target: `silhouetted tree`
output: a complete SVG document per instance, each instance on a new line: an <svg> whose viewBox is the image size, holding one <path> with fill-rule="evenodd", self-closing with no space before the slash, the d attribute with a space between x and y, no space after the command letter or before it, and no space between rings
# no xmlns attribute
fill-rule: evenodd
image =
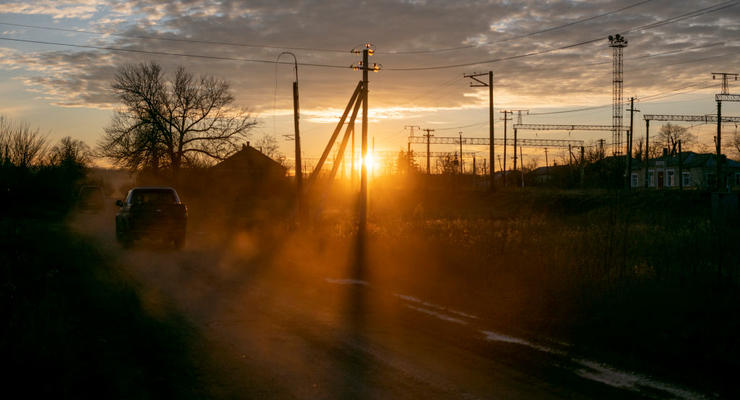
<svg viewBox="0 0 740 400"><path fill-rule="evenodd" d="M2 162L7 165L12 165L23 168L27 168L41 163L47 151L46 138L40 134L38 128L32 129L28 123L22 122L14 122L0 115L0 154L2 157Z"/></svg>
<svg viewBox="0 0 740 400"><path fill-rule="evenodd" d="M70 167L86 167L91 161L91 152L89 146L81 140L74 139L68 136L61 139L59 143L51 148L49 156L49 160L50 164L54 165Z"/></svg>
<svg viewBox="0 0 740 400"><path fill-rule="evenodd" d="M246 111L232 107L234 100L227 82L213 77L203 76L196 78L182 67L178 68L172 78L168 80L157 63L126 65L118 70L112 87L124 107L116 113L99 146L102 155L112 160L116 164L135 170L147 167L156 170L162 168L170 170L175 176L183 165L196 165L223 159L239 149L242 142L256 123Z"/></svg>
<svg viewBox="0 0 740 400"><path fill-rule="evenodd" d="M277 139L273 135L263 134L255 143L255 147L261 151L262 153L276 161L281 162L285 160L285 156L279 151L279 144Z"/></svg>
<svg viewBox="0 0 740 400"><path fill-rule="evenodd" d="M416 163L413 150L406 152L400 150L396 162L396 169L400 175L404 175L419 171Z"/></svg>
<svg viewBox="0 0 740 400"><path fill-rule="evenodd" d="M682 143L682 151L690 148L694 143L697 138L684 127L667 123L661 127L654 142L656 150L651 149L651 157L655 150L658 154L662 154L663 148L667 148L670 153L674 153L677 152L677 144L680 139Z"/></svg>
<svg viewBox="0 0 740 400"><path fill-rule="evenodd" d="M731 144L734 149L739 156L740 154L740 133L736 132L738 131L736 130L731 141Z"/></svg>
<svg viewBox="0 0 740 400"><path fill-rule="evenodd" d="M443 155L438 156L437 166L441 173L445 175L453 175L459 173L459 161L456 154L448 153Z"/></svg>

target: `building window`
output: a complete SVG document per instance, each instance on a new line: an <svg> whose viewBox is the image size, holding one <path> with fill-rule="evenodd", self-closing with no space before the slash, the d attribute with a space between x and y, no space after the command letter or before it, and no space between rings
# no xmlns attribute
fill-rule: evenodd
<svg viewBox="0 0 740 400"><path fill-rule="evenodd" d="M650 170L649 172L648 170L648 182L650 187L654 187L655 185L655 176L654 171Z"/></svg>
<svg viewBox="0 0 740 400"><path fill-rule="evenodd" d="M714 187L716 184L717 183L716 176L714 173L706 173L705 176L705 183L706 181L708 187Z"/></svg>
<svg viewBox="0 0 740 400"><path fill-rule="evenodd" d="M691 184L690 173L686 172L683 172L682 175L682 181L683 186L690 186Z"/></svg>
<svg viewBox="0 0 740 400"><path fill-rule="evenodd" d="M639 184L638 178L638 174L636 173L632 173L631 176L631 187L637 187Z"/></svg>
<svg viewBox="0 0 740 400"><path fill-rule="evenodd" d="M675 186L675 182L674 171L672 170L667 170L666 173L666 185L667 187L671 187Z"/></svg>

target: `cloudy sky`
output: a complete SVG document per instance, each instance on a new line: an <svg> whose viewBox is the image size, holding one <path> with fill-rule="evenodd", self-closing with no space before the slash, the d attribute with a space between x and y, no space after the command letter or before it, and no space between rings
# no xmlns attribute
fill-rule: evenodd
<svg viewBox="0 0 740 400"><path fill-rule="evenodd" d="M382 70L370 76L371 133L379 150L397 150L406 146L407 124L436 129L436 135L487 137L487 90L470 87L464 73L494 71L494 93L497 118L501 109L529 109L531 114L523 119L528 123L611 124L612 78L612 52L606 36L621 32L630 41L624 51L624 96L636 96L642 113L716 113L713 97L720 83L712 80L711 72L740 72L740 6L737 1L610 0L596 1L446 1L424 0L323 1L85 0L0 1L0 114L30 122L56 139L69 134L94 146L118 105L109 88L118 65L154 61L171 71L179 64L198 74L210 74L230 81L238 105L249 109L260 122L254 137L266 134L279 136L283 152L290 156L292 144L281 137L292 132L291 86L294 74L290 65L272 63L282 51L293 51L298 59L303 133L306 157L318 157L361 74L348 67L359 59L349 51L369 41L377 50L371 61L382 65ZM610 138L611 133L526 132L523 137L585 139ZM705 144L712 144L712 126L691 127ZM724 114L740 115L740 105L727 104ZM539 157L538 150L525 150L525 157ZM503 121L496 121L497 137L503 132ZM642 118L635 137L643 134Z"/></svg>

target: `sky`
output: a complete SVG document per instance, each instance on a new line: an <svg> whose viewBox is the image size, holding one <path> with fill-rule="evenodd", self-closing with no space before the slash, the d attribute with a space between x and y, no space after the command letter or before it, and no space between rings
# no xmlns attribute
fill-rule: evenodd
<svg viewBox="0 0 740 400"><path fill-rule="evenodd" d="M282 135L292 134L292 65L274 63L281 51L292 51L298 60L303 158L318 158L362 73L349 67L360 59L350 51L371 42L376 50L370 61L381 65L381 71L369 75L370 136L378 152L405 149L410 125L433 129L436 136L488 137L488 89L472 87L464 74L494 71L495 136L503 135L502 109L526 109L522 122L562 124L612 124L612 52L607 37L620 32L629 41L624 51L624 98L636 97L635 140L645 134L642 114L716 114L714 95L721 89L711 72L740 72L740 2L721 0L693 1L654 0L604 1L464 1L405 0L329 1L82 0L0 0L0 114L38 126L53 141L68 135L95 146L119 105L110 87L117 68L127 63L158 62L169 72L181 65L194 73L214 76L229 81L237 106L247 109L259 121L252 138L273 134L279 141L281 151L292 160L293 144ZM519 137L586 140L611 139L610 132L524 132ZM716 127L687 125L705 147L711 148ZM542 149L524 148L524 158L544 163ZM740 115L740 104L724 103L722 115ZM740 82L730 81L730 93L740 93ZM486 157L486 147L467 148ZM730 135L738 128L726 126ZM434 151L455 150L439 146ZM293 61L285 54L280 61Z"/></svg>

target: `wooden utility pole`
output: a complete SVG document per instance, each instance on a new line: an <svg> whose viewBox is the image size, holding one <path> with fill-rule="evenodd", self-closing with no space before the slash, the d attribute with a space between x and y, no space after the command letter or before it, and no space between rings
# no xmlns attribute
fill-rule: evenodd
<svg viewBox="0 0 740 400"><path fill-rule="evenodd" d="M584 184L585 176L585 147L581 145L580 150L580 182L581 188Z"/></svg>
<svg viewBox="0 0 740 400"><path fill-rule="evenodd" d="M630 107L628 110L630 113L630 123L629 134L627 140L627 149L626 153L627 161L626 166L627 170L626 177L626 187L628 190L631 189L632 160L633 129L633 124L634 120L633 117L635 111L639 112L641 110L636 110L634 107L634 97L630 97Z"/></svg>
<svg viewBox="0 0 740 400"><path fill-rule="evenodd" d="M518 130L515 126L514 131L514 140L513 144L514 148L514 171L517 171L517 154L516 150L517 146L517 137L518 139L517 132ZM524 112L528 115L529 110L510 110L513 120L513 113L517 113L517 124L521 125L523 123L522 118ZM519 163L521 169L523 169L523 164L521 159Z"/></svg>
<svg viewBox="0 0 740 400"><path fill-rule="evenodd" d="M302 187L303 176L301 166L302 165L299 120L299 100L298 77L298 70L297 59L294 53L290 52L283 52L278 55L278 61L281 55L291 55L294 59L295 80L292 85L293 91L294 126L295 156L295 173L297 198L299 203L299 208L301 207Z"/></svg>
<svg viewBox="0 0 740 400"><path fill-rule="evenodd" d="M432 129L421 129L427 133L422 136L425 136L427 140L426 141L426 165L427 175L431 175L430 164L430 136L435 136L430 133L435 131Z"/></svg>
<svg viewBox="0 0 740 400"><path fill-rule="evenodd" d="M716 147L716 190L718 191L722 190L722 184L721 180L722 174L722 166L721 143L721 101L717 99L717 122Z"/></svg>
<svg viewBox="0 0 740 400"><path fill-rule="evenodd" d="M459 149L460 153L459 168L460 175L463 175L463 160L462 141L462 131L459 131Z"/></svg>
<svg viewBox="0 0 740 400"><path fill-rule="evenodd" d="M644 183L644 188L648 189L649 185L648 179L649 173L648 174L649 165L649 124L650 120L646 118L646 128L645 151L645 155L644 160L645 158Z"/></svg>
<svg viewBox="0 0 740 400"><path fill-rule="evenodd" d="M682 146L682 142L679 138L678 143L678 153L679 175L678 180L679 178L679 189L683 191L683 167Z"/></svg>
<svg viewBox="0 0 740 400"><path fill-rule="evenodd" d="M524 179L523 160L523 148L521 145L519 148L520 157L521 173L520 172L521 178L521 186L523 189L524 185ZM516 133L516 128L515 131Z"/></svg>
<svg viewBox="0 0 740 400"><path fill-rule="evenodd" d="M513 164L513 169L515 173L517 170L517 140L518 134L517 136L518 129L514 127L514 136L513 147L514 151Z"/></svg>
<svg viewBox="0 0 740 400"><path fill-rule="evenodd" d="M464 77L469 78L476 82L470 82L470 87L488 87L489 91L489 141L490 139L489 148L489 159L491 160L490 177L490 190L494 190L495 186L494 177L495 172L493 167L494 153L494 114L493 91L493 72L489 70L488 74L484 73L464 74ZM486 82L477 78L488 75L488 81Z"/></svg>
<svg viewBox="0 0 740 400"><path fill-rule="evenodd" d="M368 86L369 82L368 77L368 63L369 49L367 44L362 53L363 60L362 63L362 93L361 95L363 104L362 115L362 128L361 145L362 159L360 201L360 212L359 231L365 233L367 222L367 172L367 157L368 113Z"/></svg>
<svg viewBox="0 0 740 400"><path fill-rule="evenodd" d="M503 120L504 122L504 144L503 155L502 178L502 182L503 186L506 186L506 164L507 142L507 129L508 121L512 119L508 117L512 111L505 110L499 111L504 114ZM516 149L514 149L514 150L516 154Z"/></svg>

